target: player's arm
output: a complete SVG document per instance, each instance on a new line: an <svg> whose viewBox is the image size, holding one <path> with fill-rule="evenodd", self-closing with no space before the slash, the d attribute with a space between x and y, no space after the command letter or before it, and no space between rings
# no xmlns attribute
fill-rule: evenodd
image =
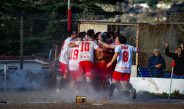
<svg viewBox="0 0 184 109"><path fill-rule="evenodd" d="M78 46L81 41L73 41L69 43L68 46L70 47L74 47Z"/></svg>
<svg viewBox="0 0 184 109"><path fill-rule="evenodd" d="M141 52L140 48L132 46L133 47L133 51L137 53L140 53Z"/></svg>
<svg viewBox="0 0 184 109"><path fill-rule="evenodd" d="M77 45L73 42L71 42L67 45L70 47L75 47Z"/></svg>
<svg viewBox="0 0 184 109"><path fill-rule="evenodd" d="M140 53L141 51L141 49L136 47L137 51L136 49L136 53Z"/></svg>
<svg viewBox="0 0 184 109"><path fill-rule="evenodd" d="M100 41L97 42L102 45L106 48L115 49L116 46L117 48L117 45L111 45L113 44L110 45L104 42Z"/></svg>
<svg viewBox="0 0 184 109"><path fill-rule="evenodd" d="M59 60L61 53L61 52L63 49L65 41L64 42L61 46L61 50L57 57L56 56L56 60Z"/></svg>
<svg viewBox="0 0 184 109"><path fill-rule="evenodd" d="M113 56L110 62L107 64L107 68L111 66L112 66L112 65L116 60L119 54L119 52L116 52Z"/></svg>
<svg viewBox="0 0 184 109"><path fill-rule="evenodd" d="M105 50L99 47L94 50L96 50L102 52Z"/></svg>
<svg viewBox="0 0 184 109"><path fill-rule="evenodd" d="M95 50L103 52L104 50L104 49L99 47L95 42L93 42L94 46L94 48Z"/></svg>

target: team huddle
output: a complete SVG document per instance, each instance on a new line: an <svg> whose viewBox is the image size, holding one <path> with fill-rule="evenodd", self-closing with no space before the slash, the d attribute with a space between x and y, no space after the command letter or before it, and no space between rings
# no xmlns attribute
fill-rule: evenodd
<svg viewBox="0 0 184 109"><path fill-rule="evenodd" d="M112 33L104 32L99 32L95 34L94 30L91 29L86 32L82 32L78 34L74 31L70 32L68 38L64 42L62 46L59 60L60 64L60 69L62 76L62 85L68 84L68 80L70 80L70 85L76 92L80 91L80 87L83 85L81 81L85 81L86 90L90 92L89 86L93 86L94 90L101 90L108 91L108 99L112 99L115 88L117 88L119 92L129 96L134 100L136 96L136 91L129 82L130 78L133 52L137 52L137 48L127 44L127 39L123 36L117 36Z"/></svg>

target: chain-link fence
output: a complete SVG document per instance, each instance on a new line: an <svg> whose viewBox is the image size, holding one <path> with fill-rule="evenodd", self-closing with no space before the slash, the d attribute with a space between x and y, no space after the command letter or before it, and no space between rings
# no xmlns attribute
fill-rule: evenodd
<svg viewBox="0 0 184 109"><path fill-rule="evenodd" d="M83 21L79 22L79 31L87 31L89 29L94 29L96 33L97 32L108 32L112 33L116 36L118 35L122 35L126 37L128 40L128 44L135 46L136 46L136 36L138 35L137 32L137 24L126 24L122 23L108 22L100 21L102 22L96 21ZM136 58L134 55L133 60L133 64L136 64Z"/></svg>
<svg viewBox="0 0 184 109"><path fill-rule="evenodd" d="M1 41L3 41L1 44L0 50L0 54L3 55L15 56L19 56L20 52L20 32L23 31L23 54L27 56L35 55L47 58L50 52L55 46L55 45L59 46L58 51L64 39L66 39L67 35L67 16L65 15L58 15L38 14L33 14L29 15L24 15L22 20L23 24L22 28L21 25L21 17L17 17L14 19L7 19L1 22ZM73 14L72 17L72 30L74 30L78 31L78 21L81 20L102 20L102 19L111 17L111 15L107 15L105 16L100 14L95 16L91 14L87 13L85 14L80 14L82 15L77 14Z"/></svg>
<svg viewBox="0 0 184 109"><path fill-rule="evenodd" d="M136 64L140 66L147 67L149 57L151 56L154 48L160 48L161 52L161 55L165 58L166 62L166 72L171 70L170 64L172 59L165 55L165 50L163 42L168 42L170 46L170 51L173 52L180 42L184 40L184 23L158 23L160 24L155 23L151 24L141 23L128 23L112 22L108 22L108 18L114 18L114 15L110 14L104 15L97 15L95 16L91 14L84 14L84 13L80 15L78 14L72 14L72 29L78 31L86 31L89 29L93 29L97 32L101 31L102 32L106 31L109 32L113 32L118 35L122 34L128 38L128 43L134 46L138 46L141 50L141 53L133 58L134 59L133 64ZM57 56L60 51L60 47L62 43L67 36L67 16L57 15L37 14L29 15L23 16L23 25L22 29L23 33L23 52L24 56L29 56L34 55L42 57L49 59L54 60L54 50L57 49ZM1 35L0 40L1 38L0 54L4 56L19 56L20 52L20 41L21 21L20 17L15 18L17 19L6 20L1 23Z"/></svg>
<svg viewBox="0 0 184 109"><path fill-rule="evenodd" d="M96 32L103 31L113 32L118 35L122 34L122 35L126 36L128 40L128 44L135 46L137 46L141 51L138 55L134 55L133 59L133 63L134 65L138 65L138 74L140 69L145 68L144 71L145 72L149 73L149 75L141 75L144 76L152 76L148 67L148 62L149 58L153 55L153 50L155 49L159 49L162 57L163 57L166 63L166 68L164 68L164 72L169 73L171 72L171 64L172 58L168 56L165 55L165 42L169 44L170 50L170 52L174 53L176 48L182 43L183 43L184 38L183 33L184 35L183 27L184 29L184 24L182 23L152 23L154 24L142 23L135 24L127 23L114 23L110 22L88 21L82 21L84 22L80 22L79 31L85 31L89 29L94 29ZM183 68L181 67L178 69L182 72L183 72Z"/></svg>
<svg viewBox="0 0 184 109"><path fill-rule="evenodd" d="M182 23L161 23L159 24L139 24L139 48L141 49L141 53L139 53L139 65L143 67L148 67L148 62L151 56L153 56L153 51L155 48L160 49L161 56L163 57L166 63L166 67L164 70L165 74L167 74L166 77L171 77L167 75L170 75L171 71L171 62L173 59L170 54L168 57L165 53L165 42L169 44L170 52L174 53L177 53L176 48L177 48L183 43L184 39L184 32L183 27L184 29L184 24ZM182 64L183 56L183 52L180 59L180 62L177 61L177 66L179 66L179 72L181 72L181 74L180 76L184 74L184 72ZM178 57L177 54L172 54L175 55ZM175 58L174 58L175 60L177 59ZM174 73L176 73L175 71ZM179 64L181 65L178 65Z"/></svg>

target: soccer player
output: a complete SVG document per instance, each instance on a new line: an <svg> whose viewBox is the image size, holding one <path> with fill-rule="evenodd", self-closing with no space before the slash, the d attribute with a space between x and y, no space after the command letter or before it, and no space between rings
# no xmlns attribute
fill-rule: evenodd
<svg viewBox="0 0 184 109"><path fill-rule="evenodd" d="M62 48L61 46L61 51L59 57L60 67L60 71L63 76L61 80L61 85L65 85L66 82L68 78L69 72L68 68L69 56L69 50L68 52L69 48L68 44L76 38L76 36L77 36L75 31L72 31L68 33L70 37L67 38L63 43ZM59 81L57 82L60 82L60 78Z"/></svg>
<svg viewBox="0 0 184 109"><path fill-rule="evenodd" d="M111 57L112 58L111 54L112 54L111 50L107 49L103 51L97 51L96 49L95 54L95 86L98 91L106 91L109 87L110 83L109 80L111 76L112 70L112 68L110 67L108 68L106 67L108 62L110 62ZM98 33L97 39L107 43L111 43L112 41L109 40L110 35L106 32L102 33ZM100 44L98 45L102 48L104 47Z"/></svg>
<svg viewBox="0 0 184 109"><path fill-rule="evenodd" d="M102 51L97 44L93 41L94 39L94 30L91 30L91 29L87 31L87 36L85 41L75 41L73 44L73 42L68 45L71 46L79 46L79 71L84 73L86 81L88 84L87 88L90 84L91 86L92 81L94 74L93 76L94 68L94 50L100 50ZM87 90L89 91L88 88Z"/></svg>
<svg viewBox="0 0 184 109"><path fill-rule="evenodd" d="M137 52L137 48L130 45L126 44L127 43L127 39L123 36L117 36L115 40L115 44L117 45L115 48L115 54L114 54L112 59L111 60L107 65L107 67L113 66L112 65L117 59L117 63L114 71L112 77L112 82L110 86L109 93L109 98L112 99L113 94L114 90L116 87L120 89L119 91L123 93L128 93L131 98L134 99L136 98L136 90L134 89L129 81L130 79L131 70L132 62L132 58L133 52ZM120 88L118 87L118 83L120 83Z"/></svg>
<svg viewBox="0 0 184 109"><path fill-rule="evenodd" d="M80 60L79 64L79 68L81 72L84 72L86 77L86 81L89 83L91 83L92 78L93 78L94 62L94 51L95 49L99 49L99 47L93 40L94 35L94 31L92 30L88 30L87 33L86 41L83 41L79 42L80 54L79 60Z"/></svg>
<svg viewBox="0 0 184 109"><path fill-rule="evenodd" d="M79 72L79 63L78 65L79 57L79 47L77 46L70 48L70 52L69 65L70 79L71 79L70 84L70 88L74 91L75 91L76 94L78 92L79 84L80 78L81 80L80 73L82 72Z"/></svg>
<svg viewBox="0 0 184 109"><path fill-rule="evenodd" d="M81 86L82 78L82 72L79 71L79 46L74 46L76 47L70 47L69 50L69 54L70 56L69 61L69 65L70 81L70 87L76 96L77 93L78 95L79 90L82 85ZM82 41L84 38L86 33L85 32L81 32L77 35L77 39L76 37L73 41Z"/></svg>

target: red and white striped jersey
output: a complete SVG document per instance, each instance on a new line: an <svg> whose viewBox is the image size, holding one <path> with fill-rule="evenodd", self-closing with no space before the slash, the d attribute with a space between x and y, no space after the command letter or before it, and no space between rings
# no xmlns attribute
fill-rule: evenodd
<svg viewBox="0 0 184 109"><path fill-rule="evenodd" d="M131 73L132 59L133 52L137 52L137 48L130 45L126 45L122 44L118 46L115 48L115 53L117 53L118 51L119 54L117 58L117 63L115 69L115 71L123 73Z"/></svg>

